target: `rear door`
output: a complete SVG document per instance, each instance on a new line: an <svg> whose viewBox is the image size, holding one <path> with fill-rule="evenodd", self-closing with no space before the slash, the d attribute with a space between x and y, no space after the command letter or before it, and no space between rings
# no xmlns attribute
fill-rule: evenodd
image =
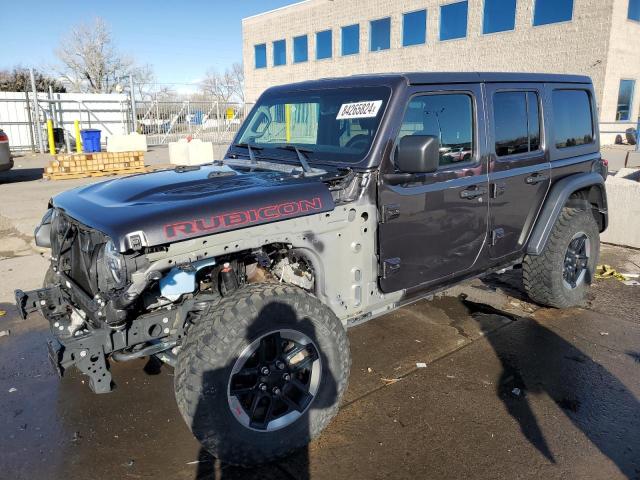
<svg viewBox="0 0 640 480"><path fill-rule="evenodd" d="M488 208L488 182L485 151L484 108L481 85L414 87L408 100L395 145L406 135L432 135L440 138L440 166L436 172L412 175L400 184L389 183L382 174L378 198L382 221L378 230L380 254L380 287L384 293L437 283L473 267L486 240ZM391 158L391 165L385 165L382 171L399 173Z"/></svg>
<svg viewBox="0 0 640 480"><path fill-rule="evenodd" d="M541 208L550 184L550 164L545 145L543 106L544 84L486 84L489 125L489 140L490 160L489 164L490 204L489 237L491 258L497 259L522 251Z"/></svg>

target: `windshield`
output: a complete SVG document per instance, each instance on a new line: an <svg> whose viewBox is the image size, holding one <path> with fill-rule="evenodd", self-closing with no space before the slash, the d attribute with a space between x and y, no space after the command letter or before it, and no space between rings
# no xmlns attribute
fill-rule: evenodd
<svg viewBox="0 0 640 480"><path fill-rule="evenodd" d="M255 156L271 157L277 151L276 156L296 155L277 148L291 144L305 150L310 163L323 161L356 163L363 159L368 152L378 128L390 94L390 89L386 87L364 87L362 88L341 88L269 93L264 94L241 128L236 139L236 144L246 144L262 148Z"/></svg>

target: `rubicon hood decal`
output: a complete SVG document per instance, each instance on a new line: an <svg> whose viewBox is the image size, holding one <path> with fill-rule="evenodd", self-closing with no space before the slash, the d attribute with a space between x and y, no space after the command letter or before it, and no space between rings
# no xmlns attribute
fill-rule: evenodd
<svg viewBox="0 0 640 480"><path fill-rule="evenodd" d="M110 236L123 252L127 249L126 236L133 232L143 232L148 247L201 236L330 211L335 207L328 187L317 178L296 178L277 172L259 172L249 173L231 170L228 166L220 167L209 165L193 171L179 172L169 170L121 178L82 187L59 194L53 200L53 204L86 226L94 228Z"/></svg>
<svg viewBox="0 0 640 480"><path fill-rule="evenodd" d="M209 234L238 228L252 224L257 224L311 213L324 211L322 197L313 197L315 198L297 200L256 208L214 215L207 218L179 222L165 225L164 230L166 238L170 240L183 236L188 236L202 234Z"/></svg>

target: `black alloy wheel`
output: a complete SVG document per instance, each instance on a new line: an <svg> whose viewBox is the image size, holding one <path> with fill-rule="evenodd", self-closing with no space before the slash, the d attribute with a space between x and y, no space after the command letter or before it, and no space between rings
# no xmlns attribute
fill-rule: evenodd
<svg viewBox="0 0 640 480"><path fill-rule="evenodd" d="M288 329L271 332L254 341L240 354L233 367L228 386L228 402L234 417L245 427L261 431L273 431L287 426L296 421L308 408L317 392L320 384L322 366L317 347L307 336L300 332Z"/></svg>

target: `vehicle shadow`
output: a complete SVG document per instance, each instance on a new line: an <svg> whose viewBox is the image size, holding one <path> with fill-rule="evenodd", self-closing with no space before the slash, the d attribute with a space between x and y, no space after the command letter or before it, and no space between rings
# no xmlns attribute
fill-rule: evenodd
<svg viewBox="0 0 640 480"><path fill-rule="evenodd" d="M310 478L309 467L309 448L305 446L292 452L287 458L251 468L239 467L225 464L214 457L202 446L197 461L196 480L269 479L293 479L306 480ZM321 350L322 369L320 383L320 389L307 410L296 422L273 433L261 432L266 443L277 442L286 449L292 435L301 436L306 439L306 443L311 442L313 434L310 425L318 422L318 417L335 403L337 396L337 384ZM273 302L262 309L245 333L245 339L247 345L269 332L270 328L264 320L274 317L274 310L286 322L299 328L317 345L321 345L317 338L314 324L307 318L298 318L295 311L286 303ZM230 430L245 429L231 413L230 406L225 402L223 408L228 407L227 411L213 412L209 401L201 394L192 423L192 432L201 441L207 437L210 423L207 418L212 415L224 415L231 423ZM227 396L229 374L237 359L235 356L224 368L205 372L202 379L202 389L206 392L215 391ZM245 432L235 433L237 439L242 439Z"/></svg>
<svg viewBox="0 0 640 480"><path fill-rule="evenodd" d="M531 302L531 300L526 293L524 288L522 276L522 269L519 267L508 270L502 274L493 273L483 277L480 280L483 286L492 291L500 290L511 297L524 302Z"/></svg>
<svg viewBox="0 0 640 480"><path fill-rule="evenodd" d="M640 403L633 393L613 374L581 350L560 336L531 318L518 318L509 330L509 336L497 331L491 332L492 321L491 316L501 313L492 307L462 299L471 316L476 320L502 365L502 372L496 388L496 393L528 442L554 464L556 460L532 408L531 395L546 394L559 406L566 416L601 452L610 459L628 479L638 479L640 474Z"/></svg>
<svg viewBox="0 0 640 480"><path fill-rule="evenodd" d="M44 168L26 168L14 169L2 172L0 172L0 184L4 184L24 182L38 180L42 179Z"/></svg>

